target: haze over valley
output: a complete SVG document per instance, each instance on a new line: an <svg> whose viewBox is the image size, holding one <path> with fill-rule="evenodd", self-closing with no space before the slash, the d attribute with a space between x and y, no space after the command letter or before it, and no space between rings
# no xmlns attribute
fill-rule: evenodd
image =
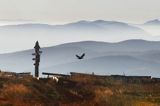
<svg viewBox="0 0 160 106"><path fill-rule="evenodd" d="M151 40L155 41L160 40L160 36L159 38L160 32L159 33L160 25L160 21L156 19L157 20L153 20L146 22L147 23L136 25L138 24L123 23L125 22L109 21L100 20L90 21L80 21L72 23L61 25L51 25L47 24L31 23L18 22L17 24L15 23L11 25L4 25L0 26L0 39L1 44L0 47L0 53L4 53L18 51L29 49L33 47L35 41L39 40L39 43L40 41L42 47L46 47L61 44L70 42L83 41L96 41L113 42L117 42L130 39L140 39Z"/></svg>

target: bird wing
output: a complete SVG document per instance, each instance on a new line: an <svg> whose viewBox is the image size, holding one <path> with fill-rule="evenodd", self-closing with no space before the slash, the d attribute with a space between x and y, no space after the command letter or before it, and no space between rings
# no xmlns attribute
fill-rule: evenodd
<svg viewBox="0 0 160 106"><path fill-rule="evenodd" d="M83 58L85 55L85 53L83 53L81 57Z"/></svg>
<svg viewBox="0 0 160 106"><path fill-rule="evenodd" d="M77 58L80 58L80 56L76 55Z"/></svg>

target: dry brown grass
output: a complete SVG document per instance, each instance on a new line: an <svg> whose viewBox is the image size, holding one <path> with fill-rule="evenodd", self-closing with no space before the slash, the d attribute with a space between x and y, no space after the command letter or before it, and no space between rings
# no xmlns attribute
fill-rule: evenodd
<svg viewBox="0 0 160 106"><path fill-rule="evenodd" d="M138 101L138 102L133 103L133 106L158 106L160 105L153 103L145 101L147 102L142 101L144 102L142 102Z"/></svg>
<svg viewBox="0 0 160 106"><path fill-rule="evenodd" d="M90 77L73 77L66 80L68 81L61 80L60 83L56 83L52 80L50 79L46 79L36 80L32 78L26 79L4 79L0 80L1 85L0 89L0 106L1 106L1 104L6 104L6 106L13 106L13 105L17 106L64 106L160 106L160 84L158 83L154 84L150 83L146 84L128 83L124 83L121 81L117 81L100 78ZM10 104L14 104L12 105L8 105Z"/></svg>
<svg viewBox="0 0 160 106"><path fill-rule="evenodd" d="M2 91L2 95L5 96L3 97L11 100L17 99L15 100L23 100L24 96L31 93L31 92L27 87L22 84L7 84L9 85L4 85L3 89L0 91Z"/></svg>

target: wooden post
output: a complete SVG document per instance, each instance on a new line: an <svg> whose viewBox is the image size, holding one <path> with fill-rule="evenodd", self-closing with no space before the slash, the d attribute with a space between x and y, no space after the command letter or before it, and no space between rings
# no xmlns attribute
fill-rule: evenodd
<svg viewBox="0 0 160 106"><path fill-rule="evenodd" d="M31 59L35 61L34 66L35 64L35 77L38 78L39 78L39 66L40 58L40 54L43 52L41 51L40 50L39 42L37 41L34 48L35 49L35 53L31 54L35 56L35 58Z"/></svg>

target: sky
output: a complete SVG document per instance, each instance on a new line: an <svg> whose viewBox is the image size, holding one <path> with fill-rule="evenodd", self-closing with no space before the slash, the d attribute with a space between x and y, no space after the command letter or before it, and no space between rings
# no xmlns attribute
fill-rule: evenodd
<svg viewBox="0 0 160 106"><path fill-rule="evenodd" d="M160 18L160 8L159 3L160 5L160 0L0 0L0 21L10 22L17 21L24 21L44 23L56 24L67 23L82 20L97 20L95 19L112 20L121 21L135 23L142 23L148 20Z"/></svg>

